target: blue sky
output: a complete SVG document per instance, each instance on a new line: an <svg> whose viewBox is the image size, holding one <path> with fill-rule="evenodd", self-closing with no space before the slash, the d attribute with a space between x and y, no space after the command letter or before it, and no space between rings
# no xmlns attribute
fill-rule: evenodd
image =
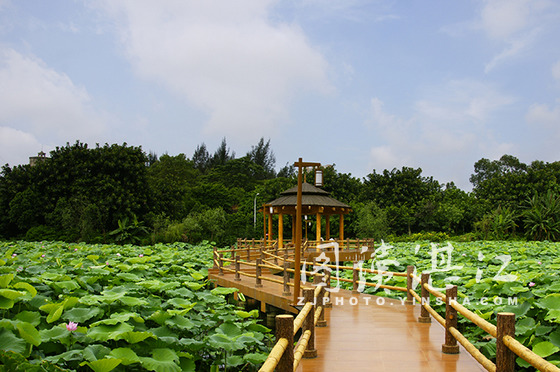
<svg viewBox="0 0 560 372"><path fill-rule="evenodd" d="M270 139L279 167L299 159L336 165L336 170L361 178L374 171L405 167L423 168L423 176L431 176L443 183L452 181L467 191L474 163L481 158L496 159L507 152L525 162L560 160L560 2L549 0L435 0L431 1L301 0L190 1L186 0L0 0L0 163L14 165L28 162L28 157L77 140L89 143L128 143L156 153L192 155L197 145L204 142L212 153L224 137L232 151L241 157L262 137Z"/></svg>

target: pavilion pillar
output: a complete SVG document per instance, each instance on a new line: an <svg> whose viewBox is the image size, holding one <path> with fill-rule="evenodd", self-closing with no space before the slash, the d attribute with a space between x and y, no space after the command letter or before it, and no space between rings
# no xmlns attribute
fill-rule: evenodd
<svg viewBox="0 0 560 372"><path fill-rule="evenodd" d="M283 214L281 213L279 213L278 218L278 248L283 248Z"/></svg>
<svg viewBox="0 0 560 372"><path fill-rule="evenodd" d="M340 218L339 229L339 240L341 241L341 245L344 238L344 215L342 214L340 214L339 220Z"/></svg>
<svg viewBox="0 0 560 372"><path fill-rule="evenodd" d="M267 229L267 212L265 207L263 204L263 240L265 244L268 238Z"/></svg>
<svg viewBox="0 0 560 372"><path fill-rule="evenodd" d="M272 228L272 213L270 213L268 219L268 243L271 243L273 239Z"/></svg>
<svg viewBox="0 0 560 372"><path fill-rule="evenodd" d="M326 239L327 241L330 240L330 215L326 215Z"/></svg>
<svg viewBox="0 0 560 372"><path fill-rule="evenodd" d="M322 214L318 213L316 215L316 240L318 245L320 244L321 238L321 215Z"/></svg>

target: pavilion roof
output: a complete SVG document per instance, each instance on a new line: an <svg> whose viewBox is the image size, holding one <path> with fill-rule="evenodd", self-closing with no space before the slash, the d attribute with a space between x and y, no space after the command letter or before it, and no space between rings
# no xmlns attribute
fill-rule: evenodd
<svg viewBox="0 0 560 372"><path fill-rule="evenodd" d="M329 192L323 190L308 183L302 183L302 206L325 207L336 209L339 212L347 213L351 210L350 206L331 197ZM297 185L281 193L280 197L267 204L273 207L295 207L297 204Z"/></svg>

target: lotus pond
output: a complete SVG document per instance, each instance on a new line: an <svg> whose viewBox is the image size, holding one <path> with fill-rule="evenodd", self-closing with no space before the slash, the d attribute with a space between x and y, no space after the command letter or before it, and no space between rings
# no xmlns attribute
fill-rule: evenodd
<svg viewBox="0 0 560 372"><path fill-rule="evenodd" d="M224 370L253 371L265 360L271 347L270 330L258 323L258 311L245 311L227 302L229 295L237 290L228 288L214 288L207 280L207 269L212 259L212 245L191 246L187 244L157 245L149 247L55 243L4 242L0 245L0 371L133 371L146 370L159 372Z"/></svg>

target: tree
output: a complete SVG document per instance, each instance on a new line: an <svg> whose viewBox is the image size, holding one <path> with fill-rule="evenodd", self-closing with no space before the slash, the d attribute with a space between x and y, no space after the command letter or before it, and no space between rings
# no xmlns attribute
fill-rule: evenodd
<svg viewBox="0 0 560 372"><path fill-rule="evenodd" d="M230 150L227 146L226 140L224 137L220 145L212 157L211 162L212 167L218 166L220 165L224 165L229 161L235 158L235 153L230 154Z"/></svg>
<svg viewBox="0 0 560 372"><path fill-rule="evenodd" d="M270 139L265 143L262 137L259 142L256 146L252 146L251 150L247 154L248 159L257 165L261 166L263 169L263 175L258 175L259 179L269 179L275 177L275 169L274 169L276 161L275 156L271 148L270 143Z"/></svg>
<svg viewBox="0 0 560 372"><path fill-rule="evenodd" d="M200 144L202 145L198 145L193 155L192 160L195 168L199 170L200 172L204 173L211 167L210 156L204 143Z"/></svg>

